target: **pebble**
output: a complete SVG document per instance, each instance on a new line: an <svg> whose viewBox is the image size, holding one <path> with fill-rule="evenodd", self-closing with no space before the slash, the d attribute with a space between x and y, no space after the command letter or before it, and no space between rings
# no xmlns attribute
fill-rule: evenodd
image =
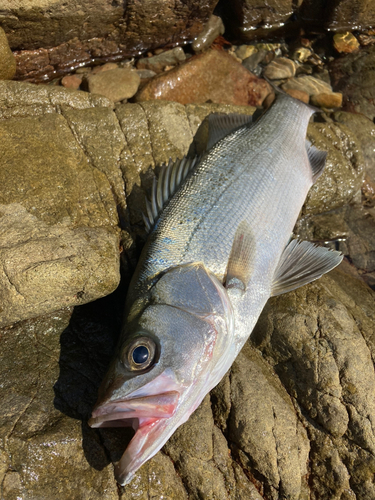
<svg viewBox="0 0 375 500"><path fill-rule="evenodd" d="M156 73L162 73L166 66L173 66L186 60L186 55L181 47L175 47L174 49L163 52L160 54L151 57L139 59L136 65L137 69L146 69L154 71Z"/></svg>
<svg viewBox="0 0 375 500"><path fill-rule="evenodd" d="M136 71L125 68L117 68L111 70L103 71L93 75L88 75L88 85L90 93L100 94L115 102L121 101L133 97L137 91L140 83L140 77Z"/></svg>
<svg viewBox="0 0 375 500"><path fill-rule="evenodd" d="M254 45L241 45L235 49L235 53L238 58L242 61L246 59L259 51L258 50Z"/></svg>
<svg viewBox="0 0 375 500"><path fill-rule="evenodd" d="M139 75L141 79L150 78L154 77L156 74L157 73L151 70L145 69L138 69L140 70L136 70L137 74Z"/></svg>
<svg viewBox="0 0 375 500"><path fill-rule="evenodd" d="M244 67L250 71L254 71L263 60L267 54L267 50L262 49L258 51L257 51L250 56L245 59L244 59L242 63ZM261 67L260 70L261 72Z"/></svg>
<svg viewBox="0 0 375 500"><path fill-rule="evenodd" d="M0 80L11 80L15 76L16 70L16 61L14 56L9 46L8 40L4 31L0 26Z"/></svg>
<svg viewBox="0 0 375 500"><path fill-rule="evenodd" d="M100 65L93 68L92 73L93 74L98 74L98 73L115 69L119 68L117 67L119 66L115 63L113 62L109 62L102 65Z"/></svg>
<svg viewBox="0 0 375 500"><path fill-rule="evenodd" d="M288 89L284 91L291 96L307 104L309 103L309 94L301 90L293 89Z"/></svg>
<svg viewBox="0 0 375 500"><path fill-rule="evenodd" d="M333 44L335 49L340 53L350 53L358 50L360 45L356 37L350 32L344 33L338 33L334 35L333 40Z"/></svg>
<svg viewBox="0 0 375 500"><path fill-rule="evenodd" d="M210 47L213 42L219 35L224 35L225 29L222 19L218 16L212 14L208 21L203 30L194 40L192 44L192 48L195 53L199 53Z"/></svg>
<svg viewBox="0 0 375 500"><path fill-rule="evenodd" d="M286 91L289 89L293 89L300 90L306 92L309 96L317 94L327 94L332 93L332 87L327 83L319 79L309 75L300 75L302 76L290 78L287 82L282 85L282 89Z"/></svg>
<svg viewBox="0 0 375 500"><path fill-rule="evenodd" d="M179 102L183 104L212 102L216 103L261 106L264 99L270 92L270 86L266 81L258 78L248 71L231 56L224 51L215 50L211 49L201 54L194 56L184 63L165 74L158 75L144 85L135 97L136 102L141 101L159 99Z"/></svg>
<svg viewBox="0 0 375 500"><path fill-rule="evenodd" d="M64 76L61 80L61 85L66 88L75 89L73 90L78 90L81 84L83 79L83 75L75 74L71 75Z"/></svg>
<svg viewBox="0 0 375 500"><path fill-rule="evenodd" d="M341 93L330 93L328 94L317 94L311 96L311 104L318 107L331 109L336 108L341 108L342 104L343 97Z"/></svg>
<svg viewBox="0 0 375 500"><path fill-rule="evenodd" d="M294 76L296 71L296 66L294 62L290 59L283 57L278 57L269 63L266 67L263 72L264 76L272 80L284 79L285 78L290 78Z"/></svg>
<svg viewBox="0 0 375 500"><path fill-rule="evenodd" d="M304 47L301 47L297 49L293 52L292 59L296 61L301 63L305 62L312 56L313 52L308 48Z"/></svg>

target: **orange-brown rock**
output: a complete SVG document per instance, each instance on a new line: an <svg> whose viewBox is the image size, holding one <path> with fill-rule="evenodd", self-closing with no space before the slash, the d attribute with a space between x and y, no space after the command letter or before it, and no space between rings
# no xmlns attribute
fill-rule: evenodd
<svg viewBox="0 0 375 500"><path fill-rule="evenodd" d="M175 101L182 104L210 102L227 104L261 106L264 99L271 91L269 84L264 80L257 77L247 70L232 57L223 51L211 50L202 54L192 57L185 63L152 79L134 96L137 102L157 99Z"/></svg>
<svg viewBox="0 0 375 500"><path fill-rule="evenodd" d="M308 93L301 90L295 89L288 89L284 91L289 94L291 96L302 101L303 102L308 103L309 101L309 95Z"/></svg>

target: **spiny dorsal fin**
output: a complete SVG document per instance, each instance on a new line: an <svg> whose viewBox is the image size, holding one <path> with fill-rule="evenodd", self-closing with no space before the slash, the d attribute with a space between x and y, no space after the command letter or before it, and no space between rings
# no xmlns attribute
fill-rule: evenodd
<svg viewBox="0 0 375 500"><path fill-rule="evenodd" d="M293 239L285 248L275 272L272 287L271 296L279 295L297 288L317 279L334 268L342 261L343 257L340 252L330 250L324 247L318 246L307 241L301 241Z"/></svg>
<svg viewBox="0 0 375 500"><path fill-rule="evenodd" d="M213 113L208 116L209 134L207 144L207 150L211 149L217 142L235 130L243 126L252 122L252 115L233 114L229 114Z"/></svg>
<svg viewBox="0 0 375 500"><path fill-rule="evenodd" d="M323 172L325 165L327 154L327 152L318 149L309 142L311 141L306 140L306 148L313 176L313 182L314 184Z"/></svg>
<svg viewBox="0 0 375 500"><path fill-rule="evenodd" d="M227 272L225 286L227 288L238 288L245 291L253 270L253 264L255 256L256 242L249 225L246 221L242 221L237 228L228 262Z"/></svg>
<svg viewBox="0 0 375 500"><path fill-rule="evenodd" d="M151 198L150 202L146 197L146 206L147 216L143 212L142 215L147 233L151 230L157 220L160 213L167 202L173 195L187 177L188 173L192 171L199 161L199 157L190 158L184 157L181 160L177 159L174 163L170 158L168 165L163 165L159 175L158 180L154 179L151 194Z"/></svg>

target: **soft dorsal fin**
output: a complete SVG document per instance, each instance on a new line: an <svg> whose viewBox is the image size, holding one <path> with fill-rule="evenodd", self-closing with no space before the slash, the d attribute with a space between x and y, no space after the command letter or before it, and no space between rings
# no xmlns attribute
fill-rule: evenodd
<svg viewBox="0 0 375 500"><path fill-rule="evenodd" d="M326 162L327 152L318 149L309 142L311 141L306 140L306 148L313 176L313 182L314 184L323 172Z"/></svg>
<svg viewBox="0 0 375 500"><path fill-rule="evenodd" d="M173 162L170 158L168 165L163 165L159 174L158 181L154 177L150 202L146 197L146 204L147 216L143 212L142 215L147 233L151 230L157 220L160 213L167 202L173 195L187 177L188 173L192 171L199 161L199 157L190 158L184 157L182 159L178 159Z"/></svg>
<svg viewBox="0 0 375 500"><path fill-rule="evenodd" d="M208 150L212 148L217 142L235 130L247 124L252 123L252 115L233 114L229 114L213 113L208 116L209 132L206 149Z"/></svg>
<svg viewBox="0 0 375 500"><path fill-rule="evenodd" d="M276 269L272 285L271 296L279 295L297 288L317 279L337 266L343 260L343 255L339 252L330 250L324 247L318 246L307 241L301 241L294 239L286 246Z"/></svg>
<svg viewBox="0 0 375 500"><path fill-rule="evenodd" d="M225 286L227 288L238 288L245 291L253 270L253 265L255 257L256 243L249 225L246 221L242 221L237 228L228 262Z"/></svg>

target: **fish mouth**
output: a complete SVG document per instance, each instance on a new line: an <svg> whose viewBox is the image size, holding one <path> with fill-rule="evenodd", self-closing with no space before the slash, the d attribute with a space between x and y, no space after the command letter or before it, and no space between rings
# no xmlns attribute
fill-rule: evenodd
<svg viewBox="0 0 375 500"><path fill-rule="evenodd" d="M88 423L92 428L115 427L122 427L131 426L136 430L145 425L146 421L172 417L176 410L180 394L176 391L170 391L161 394L138 397L128 398L121 400L117 400L106 403L95 408Z"/></svg>

